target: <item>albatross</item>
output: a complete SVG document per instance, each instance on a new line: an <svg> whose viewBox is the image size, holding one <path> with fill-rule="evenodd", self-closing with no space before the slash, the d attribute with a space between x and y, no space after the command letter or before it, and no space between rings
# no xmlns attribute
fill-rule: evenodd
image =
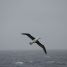
<svg viewBox="0 0 67 67"><path fill-rule="evenodd" d="M44 51L46 55L47 53L45 46L40 43L39 40L41 38L38 38L38 39L32 36L31 34L27 33L22 33L20 34L28 36L31 40L32 38L32 42L30 42L30 45L34 44L32 43L37 43L37 45L39 45Z"/></svg>

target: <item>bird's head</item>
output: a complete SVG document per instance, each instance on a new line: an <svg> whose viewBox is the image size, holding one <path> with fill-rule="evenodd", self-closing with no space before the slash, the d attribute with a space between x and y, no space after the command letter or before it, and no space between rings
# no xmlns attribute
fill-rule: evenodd
<svg viewBox="0 0 67 67"><path fill-rule="evenodd" d="M28 43L31 45L34 43L32 42Z"/></svg>

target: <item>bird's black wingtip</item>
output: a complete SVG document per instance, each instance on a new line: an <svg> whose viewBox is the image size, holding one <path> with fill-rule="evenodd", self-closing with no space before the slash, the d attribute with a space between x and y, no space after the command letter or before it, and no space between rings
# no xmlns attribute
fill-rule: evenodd
<svg viewBox="0 0 67 67"><path fill-rule="evenodd" d="M20 34L23 35L23 33Z"/></svg>
<svg viewBox="0 0 67 67"><path fill-rule="evenodd" d="M28 35L30 33L20 33L23 35Z"/></svg>
<svg viewBox="0 0 67 67"><path fill-rule="evenodd" d="M27 33L21 33L21 35L25 35Z"/></svg>
<svg viewBox="0 0 67 67"><path fill-rule="evenodd" d="M45 53L46 55L48 54L46 53Z"/></svg>
<svg viewBox="0 0 67 67"><path fill-rule="evenodd" d="M47 52L44 53L47 55Z"/></svg>

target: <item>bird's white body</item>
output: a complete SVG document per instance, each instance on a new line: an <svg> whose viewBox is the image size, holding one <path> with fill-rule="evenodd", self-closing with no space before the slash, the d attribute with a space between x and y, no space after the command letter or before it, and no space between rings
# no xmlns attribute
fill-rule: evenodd
<svg viewBox="0 0 67 67"><path fill-rule="evenodd" d="M31 41L33 42L30 42L30 45L34 44L32 43L37 43L35 42L41 38L37 38Z"/></svg>

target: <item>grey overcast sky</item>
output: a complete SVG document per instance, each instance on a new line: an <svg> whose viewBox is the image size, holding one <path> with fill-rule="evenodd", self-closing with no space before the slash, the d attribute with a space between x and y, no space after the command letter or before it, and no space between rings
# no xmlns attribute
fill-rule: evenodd
<svg viewBox="0 0 67 67"><path fill-rule="evenodd" d="M32 44L34 45L30 46L29 43L31 41L28 37L20 35L22 34L20 33L26 32L31 34L35 37L41 37L40 41L43 45L44 43L47 49L67 49L67 0L0 0L0 50L19 50L40 49L36 44ZM46 44L45 42L46 40Z"/></svg>

